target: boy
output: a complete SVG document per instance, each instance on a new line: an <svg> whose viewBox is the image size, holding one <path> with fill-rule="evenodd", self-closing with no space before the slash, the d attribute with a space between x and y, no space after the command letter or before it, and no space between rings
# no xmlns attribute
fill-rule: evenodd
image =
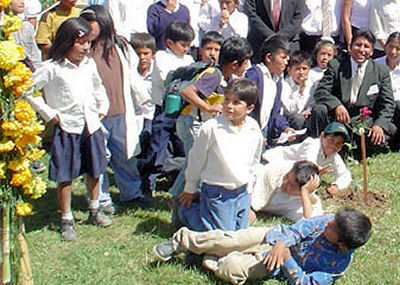
<svg viewBox="0 0 400 285"><path fill-rule="evenodd" d="M261 56L263 62L252 66L246 73L246 77L252 80L257 84L258 90L258 99L251 116L256 119L260 126L265 140L265 147L270 147L274 145L274 141L282 132L289 133L295 131L289 125L288 121L281 113L281 97L283 74L286 68L289 58L289 42L282 36L278 35L274 35L263 42L260 52ZM289 142L295 140L296 136L290 136Z"/></svg>
<svg viewBox="0 0 400 285"><path fill-rule="evenodd" d="M334 196L339 190L347 188L350 184L352 180L351 173L347 168L339 154L345 143L349 141L349 134L347 129L343 124L336 122L332 122L326 126L319 138L308 138L301 143L287 146L278 147L267 151L262 155L263 159L270 162L279 161L289 161L308 160L316 164L323 170L320 174L331 172L336 180L326 188L327 192Z"/></svg>
<svg viewBox="0 0 400 285"><path fill-rule="evenodd" d="M318 166L311 162L303 160L295 162L289 171L286 170L291 166L291 162L280 164L274 164L260 165L257 171L257 177L253 192L251 194L251 208L256 212L260 211L267 212L272 214L285 216L295 222L303 218L307 218L323 214L322 204L319 198L314 192L319 185Z"/></svg>
<svg viewBox="0 0 400 285"><path fill-rule="evenodd" d="M331 284L344 274L351 261L354 250L364 245L370 238L372 225L369 217L354 209L346 208L338 211L335 215L331 214L301 220L292 226L282 225L276 225L269 228L251 228L234 232L225 232L218 230L201 233L182 228L174 234L171 240L154 246L153 251L159 261L167 261L175 254L181 251L188 251L198 254L210 254L203 261L203 266L212 271L216 277L235 284L244 284L247 280L279 277L283 277L291 284L317 284L324 285Z"/></svg>
<svg viewBox="0 0 400 285"><path fill-rule="evenodd" d="M200 47L199 51L200 59L202 62L206 62L211 59L214 63L218 63L221 47L224 40L221 34L217 32L213 31L212 31L205 33L202 38Z"/></svg>
<svg viewBox="0 0 400 285"><path fill-rule="evenodd" d="M288 66L287 68L288 76L283 82L282 97L282 105L284 114L288 120L291 127L297 130L304 128L307 119L311 116L311 112L313 103L313 97L311 91L312 84L308 78L308 74L311 66L311 58L307 53L300 51L296 51L291 54Z"/></svg>
<svg viewBox="0 0 400 285"><path fill-rule="evenodd" d="M236 230L248 227L248 217L250 205L248 189L253 182L255 168L259 161L262 144L262 135L256 122L251 118L247 116L253 109L257 98L257 89L254 83L246 79L232 79L226 88L222 114L204 123L200 128L199 133L189 153L188 164L185 174L186 182L183 193L179 197L184 220L197 222L187 225L202 230L220 229L227 230ZM198 184L202 181L199 206L192 206L192 202L199 196Z"/></svg>

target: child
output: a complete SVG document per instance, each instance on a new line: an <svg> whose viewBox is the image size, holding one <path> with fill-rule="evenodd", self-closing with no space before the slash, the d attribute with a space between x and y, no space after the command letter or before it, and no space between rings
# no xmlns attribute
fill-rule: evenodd
<svg viewBox="0 0 400 285"><path fill-rule="evenodd" d="M337 49L333 41L327 39L323 39L317 43L314 53L314 58L313 56L314 64L313 62L314 67L309 71L309 77L313 85L311 93L314 94L314 92L320 79L322 78L324 73L328 66L329 61L336 57L337 53Z"/></svg>
<svg viewBox="0 0 400 285"><path fill-rule="evenodd" d="M82 173L86 173L87 180L90 196L89 207L90 211L89 221L103 227L111 225L111 219L104 214L99 208L99 176L105 171L107 164L104 136L101 130L101 120L107 113L109 106L106 93L98 73L94 61L86 57L89 50L89 38L91 31L89 24L82 18L72 18L65 21L58 30L53 44L48 54L49 60L33 74L34 87L44 90L44 97L27 96L30 102L37 112L43 117L46 122L54 121L55 127L51 150L49 173L49 179L58 183L59 202L62 214L61 223L61 236L63 240L70 241L75 239L75 235L73 215L71 211L71 182Z"/></svg>
<svg viewBox="0 0 400 285"><path fill-rule="evenodd" d="M153 251L157 259L161 261L168 261L174 254L184 251L189 251L199 255L206 254L202 265L213 272L216 277L235 284L244 284L247 280L271 278L282 276L291 284L331 284L343 275L350 264L355 249L361 247L370 239L372 224L368 217L355 209L346 208L338 211L335 215L331 214L301 220L293 225L276 225L269 228L251 228L234 232L226 232L218 230L199 233L182 228L173 235L171 241L161 243L154 246Z"/></svg>
<svg viewBox="0 0 400 285"><path fill-rule="evenodd" d="M311 82L308 78L308 74L311 66L311 58L306 52L296 51L291 54L288 66L287 68L288 76L284 81L282 95L282 103L284 114L288 120L291 127L297 130L304 128L307 119L310 117L313 103L313 98L311 92Z"/></svg>
<svg viewBox="0 0 400 285"><path fill-rule="evenodd" d="M347 188L350 184L352 180L350 171L347 168L339 154L345 143L345 142L349 141L349 134L347 129L343 124L336 122L332 122L326 126L319 138L308 138L301 143L288 146L283 146L268 150L262 155L263 159L272 163L278 161L289 161L308 160L316 164L324 170L322 173L332 172L335 181L328 186L326 190L332 195L335 195L339 190Z"/></svg>
<svg viewBox="0 0 400 285"><path fill-rule="evenodd" d="M183 218L188 221L189 226L202 230L220 229L227 230L235 230L247 228L250 204L248 191L254 180L254 170L259 161L262 144L262 135L255 121L247 115L253 110L257 97L257 89L254 83L246 79L232 79L225 90L225 98L222 115L209 120L200 127L199 133L189 153L188 164L185 174L186 182L184 190L180 196L180 204L184 211ZM198 186L201 181L201 186L199 208L191 205L198 196ZM189 222L197 219L196 223Z"/></svg>
<svg viewBox="0 0 400 285"><path fill-rule="evenodd" d="M220 33L214 31L210 31L210 32L205 33L202 38L200 47L199 51L200 59L202 62L206 62L211 59L214 63L218 63L221 47L224 39Z"/></svg>

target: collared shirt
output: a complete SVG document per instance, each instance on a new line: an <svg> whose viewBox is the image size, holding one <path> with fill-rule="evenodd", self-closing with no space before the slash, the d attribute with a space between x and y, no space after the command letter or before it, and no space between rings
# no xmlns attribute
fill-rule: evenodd
<svg viewBox="0 0 400 285"><path fill-rule="evenodd" d="M245 14L240 12L236 9L230 16L228 22L223 25L222 29L219 25L221 16L221 13L220 13L212 18L211 22L209 27L205 29L205 32L212 31L216 31L220 33L225 40L231 37L241 37L246 38L248 31L248 18Z"/></svg>
<svg viewBox="0 0 400 285"><path fill-rule="evenodd" d="M176 12L179 10L180 5L179 1L176 1L176 5L173 11L172 12L168 11L171 13ZM160 0L160 1L164 6L168 6L167 5L168 0Z"/></svg>
<svg viewBox="0 0 400 285"><path fill-rule="evenodd" d="M392 84L394 99L396 101L400 101L400 61L399 64L392 70L390 70L390 75ZM386 60L386 56L380 58L374 59L378 62L384 65L387 65Z"/></svg>
<svg viewBox="0 0 400 285"><path fill-rule="evenodd" d="M33 84L36 88L44 90L44 97L38 97L28 96L27 98L34 108L42 117L47 123L58 114L60 121L60 126L65 132L77 134L81 134L86 124L89 133L91 134L100 128L99 114L106 115L109 107L109 103L106 92L99 75L94 60L85 58L78 67L67 59L61 62L56 62L52 60L47 61L33 74Z"/></svg>
<svg viewBox="0 0 400 285"><path fill-rule="evenodd" d="M149 96L152 97L152 74L154 67L154 61L152 58L151 62L150 67L147 73L143 75L140 75L143 80L145 86ZM142 110L144 118L147 119L152 120L154 117L155 109L155 105L150 101L144 105L142 106Z"/></svg>
<svg viewBox="0 0 400 285"><path fill-rule="evenodd" d="M291 226L283 225L277 225L270 228L265 237L265 243L273 245L278 241L283 242L286 246L290 248L291 256L284 264L281 269L288 280L290 284L319 284L323 285L327 284L331 284L338 278L344 275L344 272L351 262L353 250L342 250L327 240L324 235L324 230L327 224L335 218L333 214L324 215L301 220Z"/></svg>
<svg viewBox="0 0 400 285"><path fill-rule="evenodd" d="M194 193L198 192L197 187L200 181L211 185L215 185L223 187L228 190L233 190L246 184L252 185L255 178L255 169L260 159L263 139L259 126L255 120L247 116L240 130L222 115L221 115L207 121L200 127L198 135L188 156L188 165L185 174L186 182L184 191L188 193Z"/></svg>
<svg viewBox="0 0 400 285"><path fill-rule="evenodd" d="M282 96L281 98L284 111L284 114L291 114L300 113L306 110L311 110L314 104L314 100L312 95L311 90L312 85L311 80L306 80L305 87L302 95L300 92L300 86L295 82L291 76L290 76L284 80L282 92Z"/></svg>
<svg viewBox="0 0 400 285"><path fill-rule="evenodd" d="M319 1L315 0L306 0L305 7L303 14L303 20L301 25L303 30L307 35L311 35L320 36L322 35L322 0ZM340 0L330 0L331 28L331 36L336 36L340 33L341 17L341 9Z"/></svg>

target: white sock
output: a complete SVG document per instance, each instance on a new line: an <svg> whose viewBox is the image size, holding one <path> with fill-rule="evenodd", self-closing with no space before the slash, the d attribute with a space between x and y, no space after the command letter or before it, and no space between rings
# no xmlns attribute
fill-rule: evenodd
<svg viewBox="0 0 400 285"><path fill-rule="evenodd" d="M74 220L74 219L73 215L71 211L70 211L66 213L62 213L62 219L65 220Z"/></svg>
<svg viewBox="0 0 400 285"><path fill-rule="evenodd" d="M89 200L89 209L94 210L94 209L98 209L100 205L98 198L97 200Z"/></svg>

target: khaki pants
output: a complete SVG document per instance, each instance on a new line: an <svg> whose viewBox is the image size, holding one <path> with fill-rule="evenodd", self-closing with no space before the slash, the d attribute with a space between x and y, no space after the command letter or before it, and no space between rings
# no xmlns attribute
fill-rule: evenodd
<svg viewBox="0 0 400 285"><path fill-rule="evenodd" d="M244 284L247 279L264 279L269 273L262 261L262 252L268 250L269 246L263 243L265 235L269 229L264 227L255 227L236 231L228 231L216 230L204 232L198 232L192 231L186 228L182 228L175 233L172 239L173 244L179 250L189 251L199 255L203 254L210 255L218 256L218 264L214 271L215 275L219 278L234 284Z"/></svg>

